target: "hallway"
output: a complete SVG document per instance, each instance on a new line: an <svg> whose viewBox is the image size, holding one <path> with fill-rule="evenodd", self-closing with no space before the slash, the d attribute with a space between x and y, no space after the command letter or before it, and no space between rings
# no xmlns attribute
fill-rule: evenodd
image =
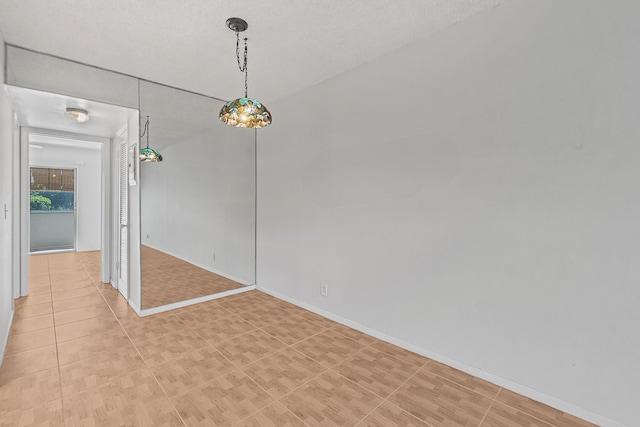
<svg viewBox="0 0 640 427"><path fill-rule="evenodd" d="M193 426L232 425L255 426L355 425L378 426L591 426L585 422L418 355L399 348L257 291L244 293L140 319L115 289L99 282L99 252L31 256L30 296L16 301L16 313L0 378L0 426L96 426Z"/></svg>

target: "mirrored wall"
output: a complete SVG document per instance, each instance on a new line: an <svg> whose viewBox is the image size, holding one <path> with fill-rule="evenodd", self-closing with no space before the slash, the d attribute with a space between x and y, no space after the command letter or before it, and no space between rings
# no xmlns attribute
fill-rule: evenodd
<svg viewBox="0 0 640 427"><path fill-rule="evenodd" d="M225 126L217 117L223 102L216 99L152 83L129 76L14 46L6 45L6 83L15 87L95 101L112 105L140 110L140 133L144 127L146 116L150 116L149 145L161 153L164 159L161 163L133 163L137 168L129 193L128 255L128 301L136 308L146 309L203 297L255 284L255 147L256 131ZM113 267L118 254L103 251L101 264L108 269L103 277L115 277ZM135 158L138 129L130 129L129 147ZM100 121L92 119L82 130L88 135ZM118 204L116 190L114 198L111 215L117 218ZM115 250L118 241L114 236L109 245ZM113 159L117 163L118 149L114 146ZM146 135L140 142L142 147L146 145ZM116 163L111 171L117 175ZM109 224L114 230L119 224ZM138 234L141 244L138 249Z"/></svg>
<svg viewBox="0 0 640 427"><path fill-rule="evenodd" d="M230 127L220 122L217 116L223 101L164 86L140 81L140 106L141 130L149 116L149 146L161 153L163 161L156 163L141 163L139 174L141 209L141 230L142 310L240 288L255 283L255 131ZM141 140L141 147L146 145L146 135Z"/></svg>

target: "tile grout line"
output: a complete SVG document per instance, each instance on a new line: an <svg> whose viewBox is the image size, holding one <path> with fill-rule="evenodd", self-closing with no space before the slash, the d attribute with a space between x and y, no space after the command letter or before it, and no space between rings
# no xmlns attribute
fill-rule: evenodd
<svg viewBox="0 0 640 427"><path fill-rule="evenodd" d="M47 262L47 269L49 276L49 286L51 299L51 303L52 317L54 337L56 345L56 357L58 377L58 385L60 397L62 415L61 416L64 424L65 417L64 400L62 390L62 378L60 364L59 350L57 332L56 327L55 314L55 310L53 296L53 288L51 276L51 272L49 262L49 255L45 255Z"/></svg>
<svg viewBox="0 0 640 427"><path fill-rule="evenodd" d="M422 420L413 414L397 405L393 402L387 400L393 395L409 381L421 370L429 363L431 362L431 359L427 359L422 365L417 368L413 374L412 374L389 394L386 398L384 398L376 393L361 385L351 380L338 372L337 373L349 381L363 388L367 391L382 399L382 401L359 421L356 425L360 425L365 419L386 402L395 406L399 408L414 418L427 425L431 427L433 426L429 423Z"/></svg>
<svg viewBox="0 0 640 427"><path fill-rule="evenodd" d="M304 339L291 344L284 343L286 347L254 361L244 367L239 369L257 385L278 403L291 413L304 424L308 425L304 420L299 417L283 403L280 401L284 398L292 394L297 390L324 374L331 371L341 375L332 369L334 367L349 359L374 344L377 340L365 345L352 354L348 355L345 359L329 367L327 367L317 360L294 347L296 345L302 342L306 341L319 334L333 329L335 325L331 327L325 327L315 322L312 322L318 326L325 329ZM249 374L244 371L245 368L285 349L290 349L315 362L324 369L316 375L310 378L301 384L278 398L275 398L272 394L257 383ZM239 422L241 422L249 418L270 405L266 406L254 412ZM336 331L333 331L346 338L359 344L359 342ZM276 337L263 330L258 328L279 341L283 342ZM269 326L281 322L275 322L265 326ZM295 315L292 317L298 317L302 315Z"/></svg>
<svg viewBox="0 0 640 427"><path fill-rule="evenodd" d="M111 312L112 316L115 318L117 323L122 330L133 347L138 355L141 359L145 367L149 372L160 389L170 404L184 426L186 426L186 424L182 417L169 397L164 389L160 384L152 370L145 359L140 352L138 348L133 341L121 321L115 313L115 312L96 283L96 282L91 274L89 274L90 279L96 287L107 306ZM80 261L84 269L88 272L82 261ZM117 293L119 291L116 289Z"/></svg>
<svg viewBox="0 0 640 427"><path fill-rule="evenodd" d="M485 420L487 416L491 410L493 406L496 401L498 395L502 389L502 387L499 387L492 400L484 415L480 421L478 425L478 427L481 427Z"/></svg>

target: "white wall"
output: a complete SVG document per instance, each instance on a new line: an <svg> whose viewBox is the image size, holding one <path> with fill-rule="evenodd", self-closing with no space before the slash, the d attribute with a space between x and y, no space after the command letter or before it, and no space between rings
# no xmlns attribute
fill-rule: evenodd
<svg viewBox="0 0 640 427"><path fill-rule="evenodd" d="M91 251L100 250L101 242L101 144L96 142L84 142L80 143L70 142L76 146L47 145L42 143L34 143L44 149L29 149L29 155L30 165L39 167L46 166L77 169L77 231L78 235L76 251Z"/></svg>
<svg viewBox="0 0 640 427"><path fill-rule="evenodd" d="M560 407L605 424L640 425L640 368L640 306L640 65L640 3L632 0L610 2L590 0L513 0L487 13L462 23L445 32L392 53L270 106L275 123L258 134L258 287L342 317L469 370L477 368L505 384L521 385ZM329 284L329 297L320 297L320 282Z"/></svg>
<svg viewBox="0 0 640 427"><path fill-rule="evenodd" d="M12 272L14 257L12 250L13 175L13 124L14 116L4 84L4 41L0 29L0 82L2 86L0 90L0 230L1 234L0 239L0 364L1 364L5 349L14 311L13 302L13 295ZM5 204L8 211L5 213Z"/></svg>

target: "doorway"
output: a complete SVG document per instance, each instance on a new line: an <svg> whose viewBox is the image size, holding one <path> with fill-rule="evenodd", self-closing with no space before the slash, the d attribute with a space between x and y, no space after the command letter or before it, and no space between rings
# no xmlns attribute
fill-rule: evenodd
<svg viewBox="0 0 640 427"><path fill-rule="evenodd" d="M77 169L65 169L57 167L30 167L30 222L30 253L76 251L77 233Z"/></svg>

